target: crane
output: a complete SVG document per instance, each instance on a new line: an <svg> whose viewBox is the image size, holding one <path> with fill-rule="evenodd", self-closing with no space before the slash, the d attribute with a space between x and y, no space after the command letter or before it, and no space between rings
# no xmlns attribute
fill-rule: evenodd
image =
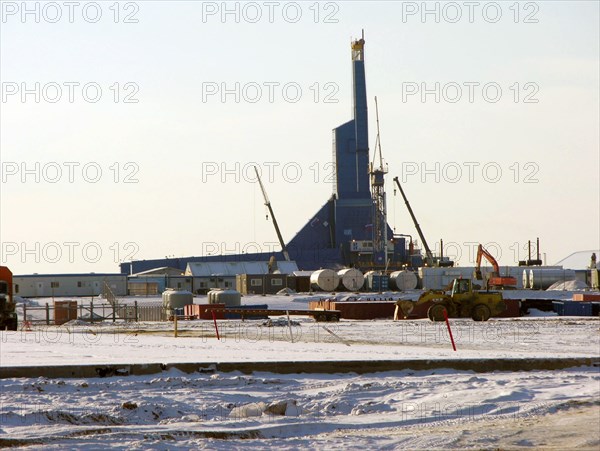
<svg viewBox="0 0 600 451"><path fill-rule="evenodd" d="M398 177L394 177L394 181L398 187L413 221L422 243L426 253L426 261L428 266L434 266L435 260L433 255L428 245L424 235L418 222L411 207L409 202L400 184Z"/></svg>
<svg viewBox="0 0 600 451"><path fill-rule="evenodd" d="M517 284L516 278L509 276L501 276L500 273L499 266L495 258L479 243L476 261L476 267L474 273L474 278L477 280L483 280L481 269L481 263L483 256L493 266L493 272L488 277L488 286L501 288L508 287L514 288Z"/></svg>
<svg viewBox="0 0 600 451"><path fill-rule="evenodd" d="M290 261L290 257L283 239L277 222L269 199L267 195L266 191L262 183L258 170L256 166L254 166L255 171L257 178L259 184L262 192L265 203L268 209L273 222L274 227L279 241L282 249L282 252L286 261Z"/></svg>

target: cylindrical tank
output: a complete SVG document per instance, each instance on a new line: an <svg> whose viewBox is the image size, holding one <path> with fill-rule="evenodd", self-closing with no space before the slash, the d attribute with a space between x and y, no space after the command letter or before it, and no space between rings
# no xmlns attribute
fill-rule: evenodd
<svg viewBox="0 0 600 451"><path fill-rule="evenodd" d="M241 305L241 293L236 290L216 290L213 292L212 301L210 299L208 303L217 304L224 304L228 307L235 307Z"/></svg>
<svg viewBox="0 0 600 451"><path fill-rule="evenodd" d="M529 283L529 270L525 269L527 270L523 270L522 279L523 287L524 289L528 289L530 288Z"/></svg>
<svg viewBox="0 0 600 451"><path fill-rule="evenodd" d="M397 271L390 274L389 280L389 284L391 289L400 291L411 290L416 289L418 281L416 274L414 272L405 270Z"/></svg>
<svg viewBox="0 0 600 451"><path fill-rule="evenodd" d="M221 289L212 289L214 290L210 290L207 295L208 302L209 304L213 304L216 303L215 299L216 293L217 293L223 290Z"/></svg>
<svg viewBox="0 0 600 451"><path fill-rule="evenodd" d="M172 290L168 289L162 293L163 307L170 310L182 308L186 305L193 304L193 294L188 291L182 291Z"/></svg>
<svg viewBox="0 0 600 451"><path fill-rule="evenodd" d="M322 269L312 273L310 278L312 289L319 289L325 291L332 291L336 290L339 284L339 278L335 271L328 269Z"/></svg>
<svg viewBox="0 0 600 451"><path fill-rule="evenodd" d="M362 289L365 280L362 272L356 269L352 268L347 268L341 270L337 272L341 285L345 290L352 291L357 291Z"/></svg>
<svg viewBox="0 0 600 451"><path fill-rule="evenodd" d="M533 289L538 289L545 290L553 284L557 282L564 282L574 280L576 279L575 272L574 270L566 269L552 269L536 268L530 270L529 278L529 286Z"/></svg>

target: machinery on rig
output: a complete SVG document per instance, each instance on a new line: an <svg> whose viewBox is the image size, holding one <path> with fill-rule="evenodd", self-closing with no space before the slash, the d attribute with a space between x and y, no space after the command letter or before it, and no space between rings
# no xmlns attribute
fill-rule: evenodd
<svg viewBox="0 0 600 451"><path fill-rule="evenodd" d="M507 288L512 289L516 288L517 282L516 278L511 276L501 276L499 266L495 258L479 243L478 247L475 270L473 276L477 280L483 280L483 277L481 267L482 258L485 257L487 261L493 266L493 272L488 274L486 283L489 289L503 289Z"/></svg>
<svg viewBox="0 0 600 451"><path fill-rule="evenodd" d="M385 175L388 171L383 161L381 146L377 97L375 97L376 113L377 132L375 148L373 155L373 160L369 166L369 173L371 180L371 185L373 204L373 259L374 263L380 265L385 264L388 260L387 254L388 250L387 229L388 230L386 204L386 196L384 184L384 179ZM379 156L379 167L376 166L377 153Z"/></svg>
<svg viewBox="0 0 600 451"><path fill-rule="evenodd" d="M17 330L18 322L15 303L12 296L12 272L6 267L0 265L0 330L10 330L15 331Z"/></svg>
<svg viewBox="0 0 600 451"><path fill-rule="evenodd" d="M430 290L422 294L417 301L402 300L396 301L396 320L401 316L407 318L414 308L428 302L432 302L427 313L430 321L445 321L444 310L449 318L471 318L476 321L486 321L492 316L496 316L507 309L501 293L489 291L474 291L471 280L467 279L454 279L451 294L447 294L443 291Z"/></svg>

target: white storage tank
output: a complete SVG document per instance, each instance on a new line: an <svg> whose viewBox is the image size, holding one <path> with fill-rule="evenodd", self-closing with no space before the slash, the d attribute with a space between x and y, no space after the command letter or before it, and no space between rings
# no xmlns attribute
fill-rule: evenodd
<svg viewBox="0 0 600 451"><path fill-rule="evenodd" d="M228 307L236 307L241 305L241 294L239 291L230 289L232 290L213 290L212 299L209 299L209 303L214 304L224 304Z"/></svg>
<svg viewBox="0 0 600 451"><path fill-rule="evenodd" d="M167 290L162 293L163 307L168 310L183 308L185 305L189 305L193 304L193 295L191 292L187 291L167 289Z"/></svg>
<svg viewBox="0 0 600 451"><path fill-rule="evenodd" d="M529 289L530 288L529 281L529 270L523 270L522 279L523 288L525 289Z"/></svg>
<svg viewBox="0 0 600 451"><path fill-rule="evenodd" d="M413 290L417 288L418 280L416 275L413 271L402 270L400 271L396 271L390 274L389 283L390 288L393 290L403 291L408 290Z"/></svg>
<svg viewBox="0 0 600 451"><path fill-rule="evenodd" d="M536 268L530 270L529 279L529 284L530 288L535 289L544 290L548 288L556 282L562 282L571 281L576 279L575 271L568 269L552 269Z"/></svg>
<svg viewBox="0 0 600 451"><path fill-rule="evenodd" d="M346 268L346 269L339 270L337 274L340 280L342 288L349 291L357 291L363 288L365 280L364 276L362 272L356 269L352 268Z"/></svg>
<svg viewBox="0 0 600 451"><path fill-rule="evenodd" d="M215 295L223 290L221 289L212 289L214 290L210 290L207 295L208 302L209 304L213 304L216 303L215 299L216 299Z"/></svg>
<svg viewBox="0 0 600 451"><path fill-rule="evenodd" d="M310 279L311 285L313 289L317 289L325 291L335 291L339 284L339 278L336 272L330 269L322 269L312 273Z"/></svg>

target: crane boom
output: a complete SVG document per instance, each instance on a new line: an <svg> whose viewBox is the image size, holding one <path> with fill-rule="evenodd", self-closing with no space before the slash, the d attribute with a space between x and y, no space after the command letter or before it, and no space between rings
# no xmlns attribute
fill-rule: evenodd
<svg viewBox="0 0 600 451"><path fill-rule="evenodd" d="M286 261L290 261L289 253L288 252L282 236L277 222L269 199L267 195L266 191L262 183L258 170L256 166L254 166L255 172L264 198L265 204L269 211L270 216L271 216L276 233L280 244L282 249L282 252Z"/></svg>
<svg viewBox="0 0 600 451"><path fill-rule="evenodd" d="M434 265L434 258L419 224L416 218L408 200L399 182L398 176L393 179L398 187L413 221L420 238L423 244L426 254L426 259L430 267Z"/></svg>

